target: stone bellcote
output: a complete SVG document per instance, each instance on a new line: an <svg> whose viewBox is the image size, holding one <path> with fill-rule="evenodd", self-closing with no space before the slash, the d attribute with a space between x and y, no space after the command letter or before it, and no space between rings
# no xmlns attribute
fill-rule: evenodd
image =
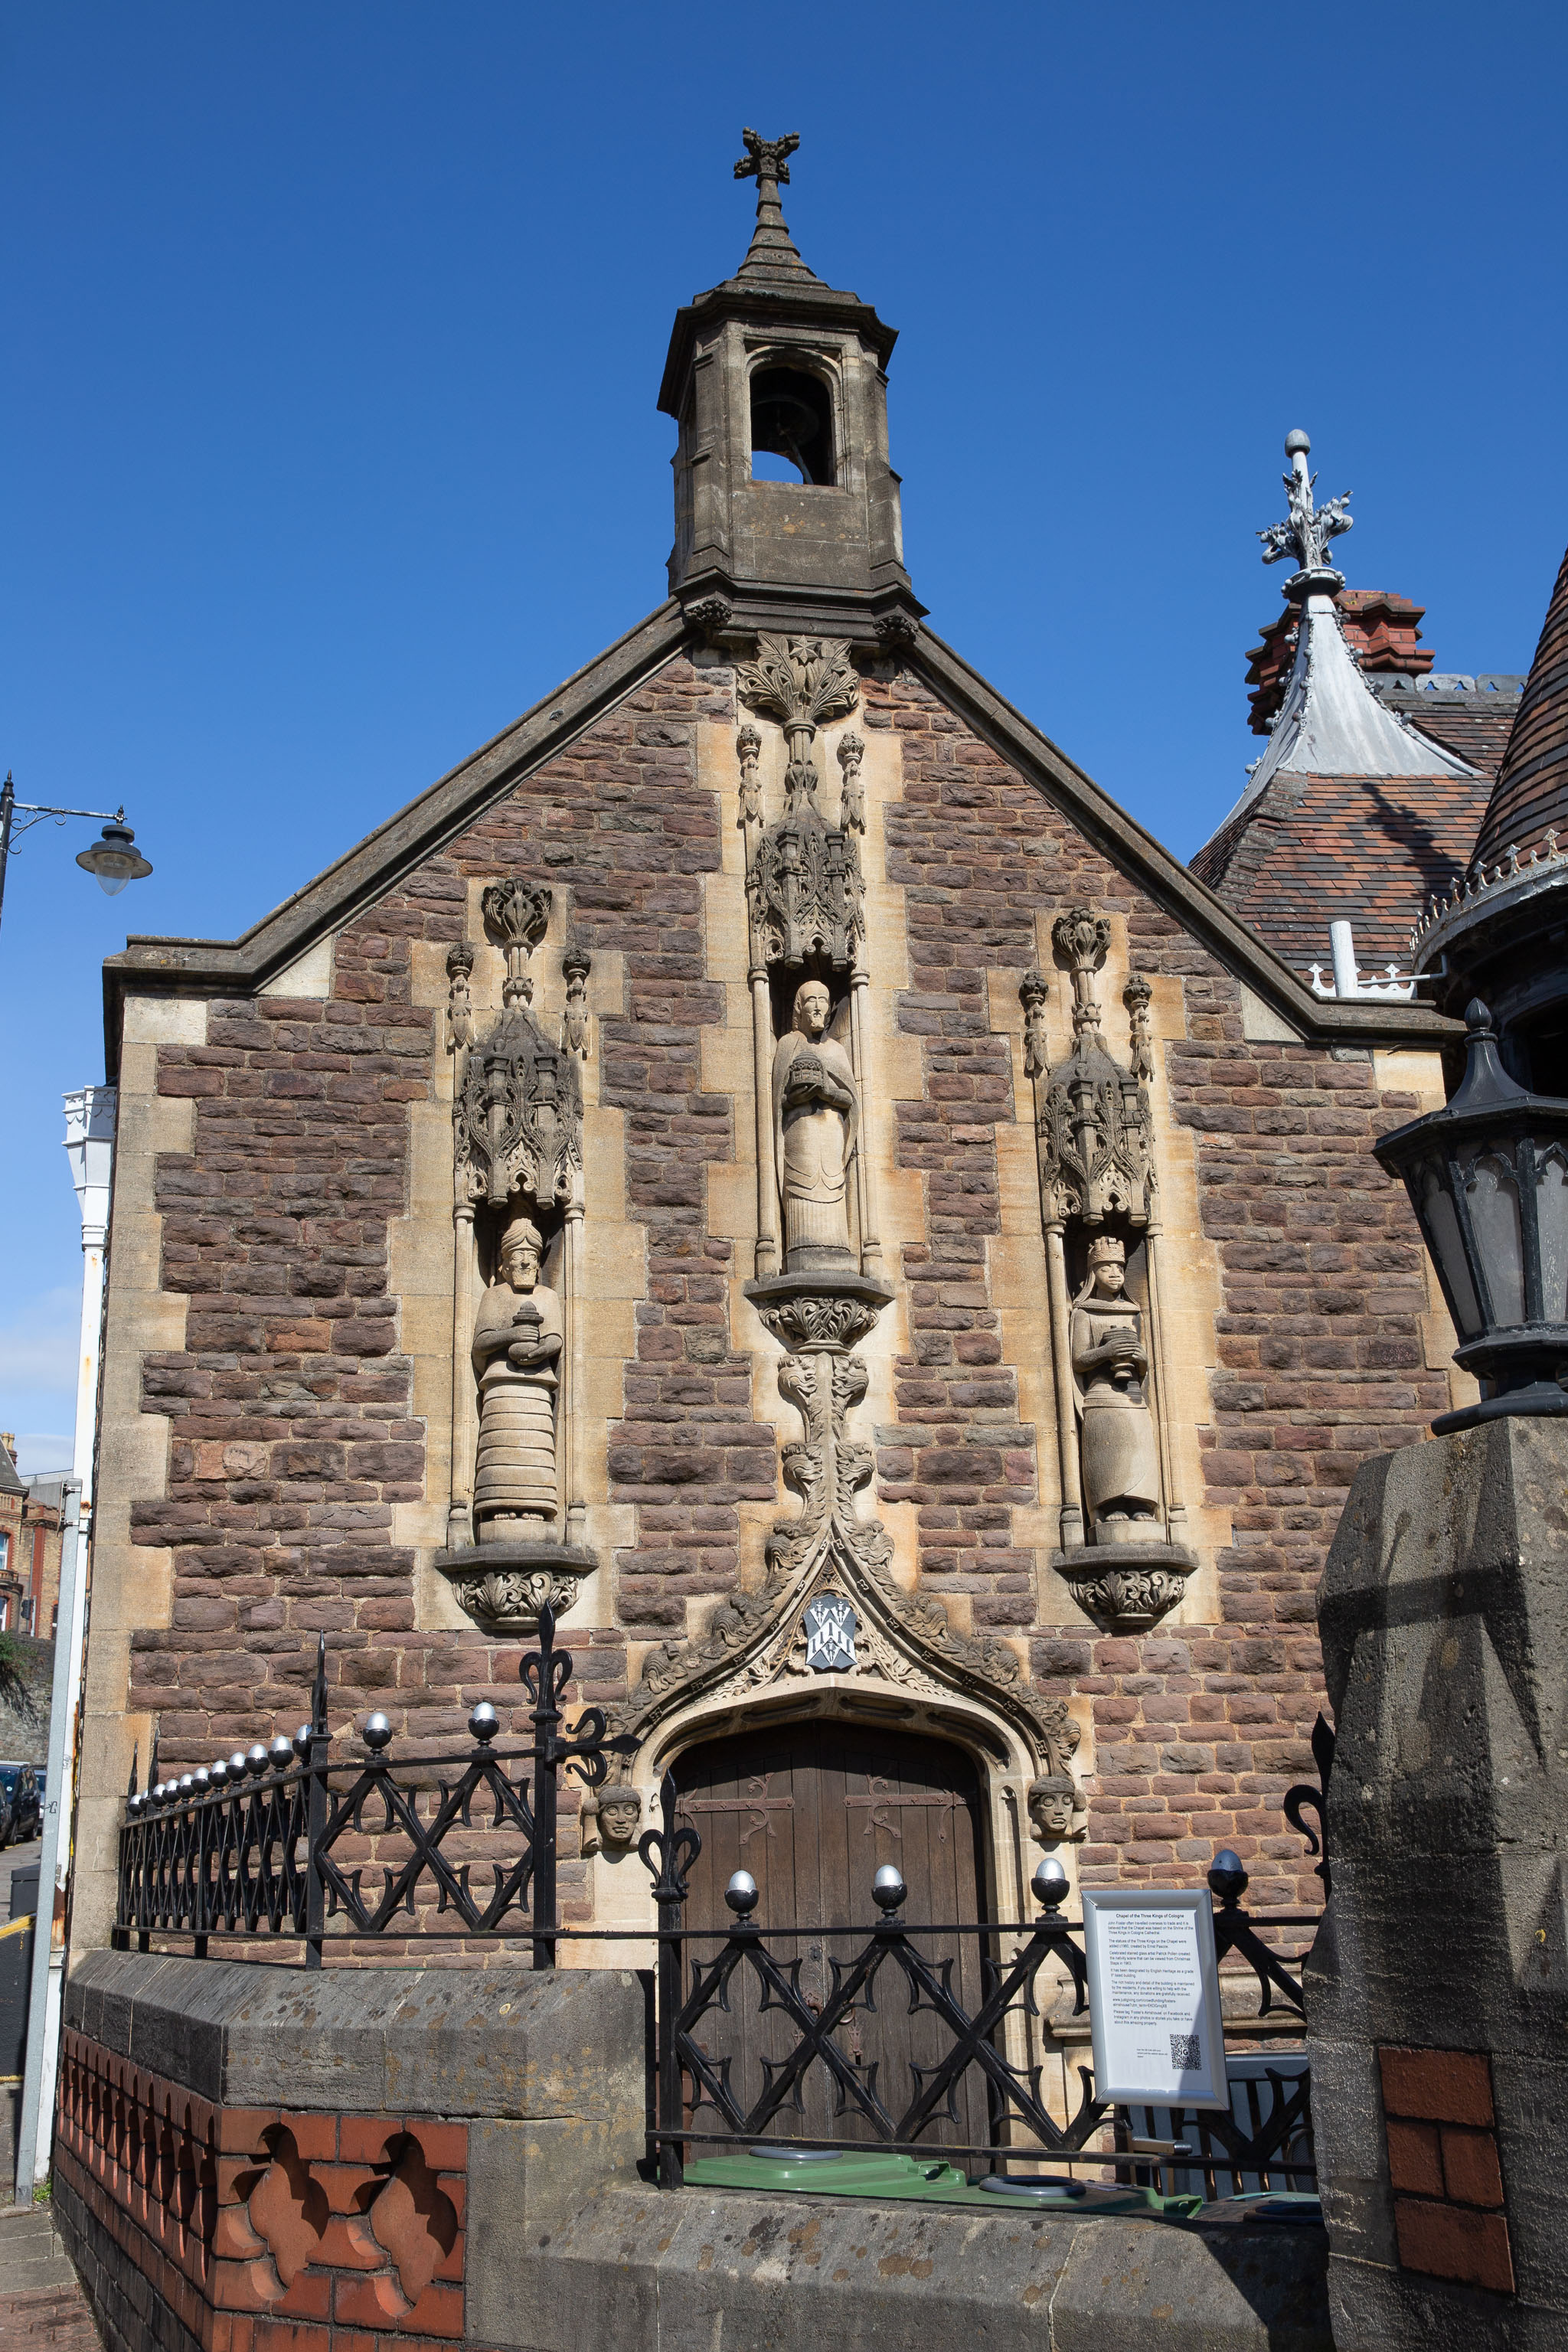
<svg viewBox="0 0 1568 2352"><path fill-rule="evenodd" d="M658 404L678 421L679 436L674 465L676 530L669 566L670 589L688 607L715 597L742 609L749 628L812 627L868 635L874 622L896 612L921 614L903 564L899 478L889 464L885 369L897 337L857 295L827 287L805 266L783 220L778 194L798 139L763 141L749 129L736 175L758 180L757 222L750 249L738 273L677 313ZM752 457L782 459L796 479L758 479Z"/></svg>

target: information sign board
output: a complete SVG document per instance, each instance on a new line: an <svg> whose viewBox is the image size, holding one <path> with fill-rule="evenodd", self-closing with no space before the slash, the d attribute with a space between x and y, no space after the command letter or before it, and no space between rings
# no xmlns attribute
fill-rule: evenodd
<svg viewBox="0 0 1568 2352"><path fill-rule="evenodd" d="M1229 2107L1211 1899L1206 1889L1153 1890L1141 1889L1085 1890L1082 1897L1096 2093L1102 2100L1167 2107Z"/></svg>

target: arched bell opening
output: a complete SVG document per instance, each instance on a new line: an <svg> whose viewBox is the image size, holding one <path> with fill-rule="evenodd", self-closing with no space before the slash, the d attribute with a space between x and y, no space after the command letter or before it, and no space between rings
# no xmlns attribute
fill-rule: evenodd
<svg viewBox="0 0 1568 2352"><path fill-rule="evenodd" d="M795 481L812 486L833 486L837 478L832 394L827 384L817 375L797 366L774 363L755 367L750 380L752 475L753 479Z"/></svg>

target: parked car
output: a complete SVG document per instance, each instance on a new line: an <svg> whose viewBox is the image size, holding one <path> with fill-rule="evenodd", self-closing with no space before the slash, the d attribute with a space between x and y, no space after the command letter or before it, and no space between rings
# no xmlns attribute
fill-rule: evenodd
<svg viewBox="0 0 1568 2352"><path fill-rule="evenodd" d="M41 1835L42 1803L38 1771L28 1762L0 1760L0 1851L12 1842L26 1842Z"/></svg>

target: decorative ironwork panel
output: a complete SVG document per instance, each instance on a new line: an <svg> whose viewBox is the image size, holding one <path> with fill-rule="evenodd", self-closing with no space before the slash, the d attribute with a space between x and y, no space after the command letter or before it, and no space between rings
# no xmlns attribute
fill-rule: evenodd
<svg viewBox="0 0 1568 2352"><path fill-rule="evenodd" d="M335 1760L326 1721L325 1636L319 1645L311 1718L297 1733L167 1781L158 1780L155 1745L147 1792L137 1792L135 1764L121 1836L115 1943L147 1948L153 1934L190 1933L202 1953L212 1936L303 1938L308 1965L320 1965L324 1943L334 1937L434 1935L531 1937L535 1967L552 1967L557 1938L556 1861L560 1775L568 1769L591 1790L604 1784L612 1755L629 1753L635 1742L610 1736L601 1709L583 1709L569 1736L562 1736L562 1700L574 1668L571 1654L553 1647L553 1612L540 1612L540 1643L520 1664L533 1737L524 1748L498 1746L500 1718L487 1701L468 1718L472 1745L465 1751L394 1759L387 1718L374 1713L363 1727L363 1760Z"/></svg>

